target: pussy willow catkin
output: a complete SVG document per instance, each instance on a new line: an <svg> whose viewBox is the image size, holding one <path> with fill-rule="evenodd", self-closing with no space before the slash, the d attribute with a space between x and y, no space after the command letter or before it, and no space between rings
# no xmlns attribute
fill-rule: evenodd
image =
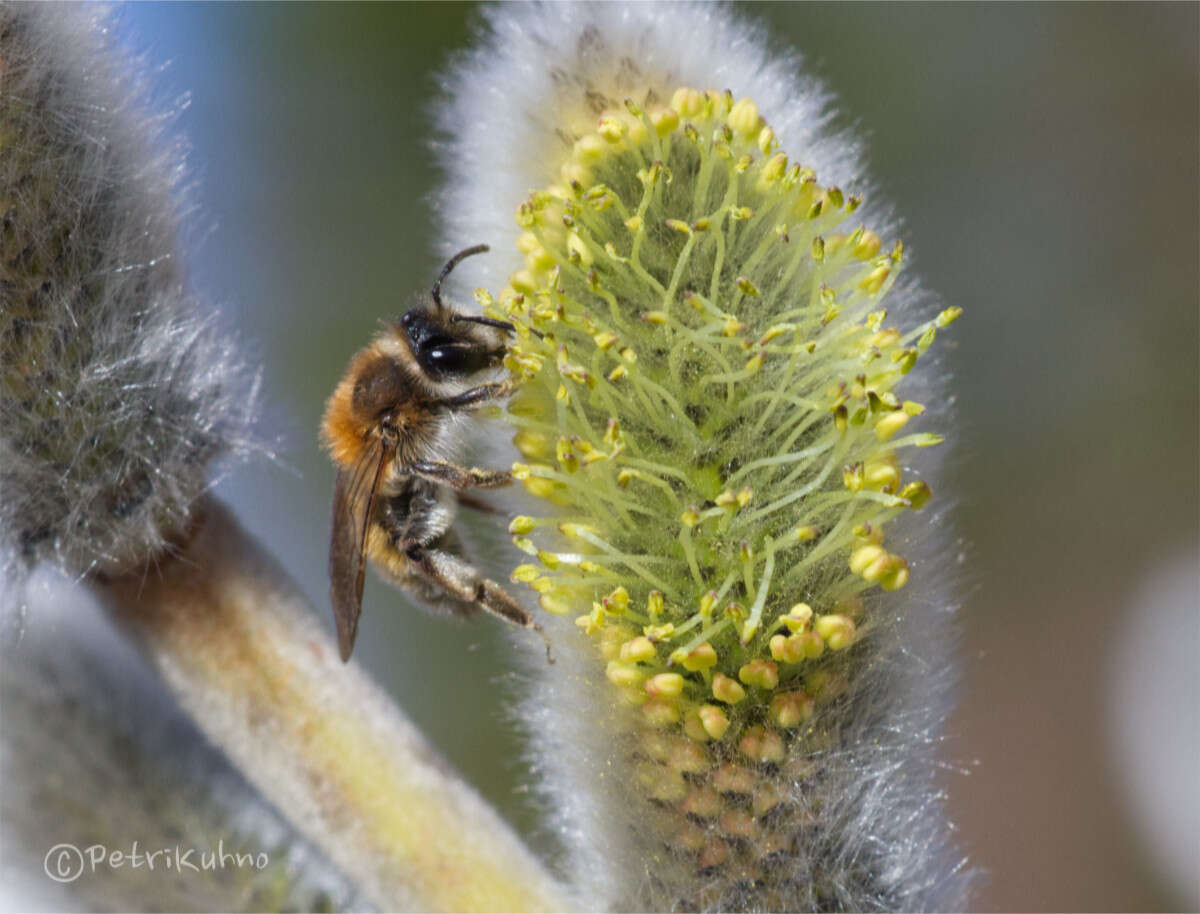
<svg viewBox="0 0 1200 914"><path fill-rule="evenodd" d="M512 540L530 559L511 570L548 613L572 616L602 666L620 712L611 753L628 766L630 814L652 895L684 907L746 908L842 905L850 896L898 906L868 845L856 860L821 859L834 809L825 799L831 759L842 749L840 730L863 666L872 663L871 632L890 605L871 594L904 589L914 569L888 543L893 520L926 507L931 487L903 469L905 452L943 440L920 421L925 405L905 398L906 378L959 308L909 327L888 320L888 294L903 264L903 247L853 218L860 202L788 156L750 98L680 86L664 105L630 99L600 114L595 131L578 137L554 184L532 194L517 213L525 265L496 297L479 295L487 313L513 321L518 330L507 364L519 385L507 412L522 459L512 469L543 509L511 520Z"/></svg>
<svg viewBox="0 0 1200 914"><path fill-rule="evenodd" d="M257 384L232 339L217 328L212 312L188 287L176 235L185 173L180 142L169 135L170 114L146 105L147 87L121 52L104 7L0 3L0 570L10 591L26 568L47 560L74 575L135 571L185 533L194 502L210 483L210 466L219 455L252 449Z"/></svg>

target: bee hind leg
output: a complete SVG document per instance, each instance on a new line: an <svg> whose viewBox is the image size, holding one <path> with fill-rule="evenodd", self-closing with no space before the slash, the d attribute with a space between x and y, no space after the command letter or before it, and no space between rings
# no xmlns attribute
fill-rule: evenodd
<svg viewBox="0 0 1200 914"><path fill-rule="evenodd" d="M451 553L414 542L404 550L413 570L418 571L425 581L470 610L482 609L520 627L535 630L545 641L548 662L553 663L549 641L541 625L500 585L484 576L475 566Z"/></svg>
<svg viewBox="0 0 1200 914"><path fill-rule="evenodd" d="M509 485L512 481L512 473L507 470L491 470L472 467L463 467L449 463L436 461L415 463L405 467L408 472L427 480L449 486L458 490L465 490L473 488L494 488Z"/></svg>

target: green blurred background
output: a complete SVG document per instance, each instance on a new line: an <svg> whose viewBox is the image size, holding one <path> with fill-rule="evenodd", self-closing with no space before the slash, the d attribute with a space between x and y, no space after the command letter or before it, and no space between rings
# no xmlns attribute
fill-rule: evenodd
<svg viewBox="0 0 1200 914"><path fill-rule="evenodd" d="M963 845L989 876L974 902L978 909L1144 910L1197 903L1160 878L1152 850L1134 831L1110 747L1115 647L1136 621L1138 593L1172 554L1194 557L1199 547L1198 457L1198 7L1194 5L769 5L743 10L766 21L777 44L797 48L840 98L842 120L866 131L873 173L905 219L904 240L926 285L967 312L947 338L961 423L952 433L950 470L935 490L953 499L965 547L961 702L950 724L946 783ZM436 275L430 112L438 69L470 40L471 5L133 5L120 14L120 32L153 62L171 61L157 78L163 98L191 93L180 124L190 138L198 208L189 242L195 286L216 301L262 361L270 429L280 436L280 465L240 468L221 486L248 525L268 542L323 610L331 471L315 442L321 408L350 354ZM357 659L384 683L447 757L534 841L543 846L504 702L515 676L495 624L453 625L413 610L399 593L369 579ZM1194 604L1181 631L1162 631L1162 638L1200 640Z"/></svg>

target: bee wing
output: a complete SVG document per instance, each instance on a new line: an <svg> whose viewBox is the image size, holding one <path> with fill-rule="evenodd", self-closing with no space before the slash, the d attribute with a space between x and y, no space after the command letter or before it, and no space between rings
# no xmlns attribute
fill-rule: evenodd
<svg viewBox="0 0 1200 914"><path fill-rule="evenodd" d="M376 440L365 452L362 458L350 469L339 467L336 474L332 510L332 524L329 559L330 595L337 628L340 654L343 661L348 660L353 649L360 613L365 570L367 533L375 497L386 464L387 450L382 441Z"/></svg>

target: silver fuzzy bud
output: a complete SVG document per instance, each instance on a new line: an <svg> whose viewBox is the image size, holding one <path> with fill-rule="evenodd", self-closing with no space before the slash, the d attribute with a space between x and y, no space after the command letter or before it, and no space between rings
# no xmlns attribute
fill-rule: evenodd
<svg viewBox="0 0 1200 914"><path fill-rule="evenodd" d="M0 553L14 556L7 578L19 568L50 560L75 575L135 569L185 529L191 504L206 486L213 457L246 448L256 386L230 343L214 326L212 313L188 291L176 241L184 148L167 137L168 115L150 113L127 58L116 48L105 10L82 5L0 3Z"/></svg>

